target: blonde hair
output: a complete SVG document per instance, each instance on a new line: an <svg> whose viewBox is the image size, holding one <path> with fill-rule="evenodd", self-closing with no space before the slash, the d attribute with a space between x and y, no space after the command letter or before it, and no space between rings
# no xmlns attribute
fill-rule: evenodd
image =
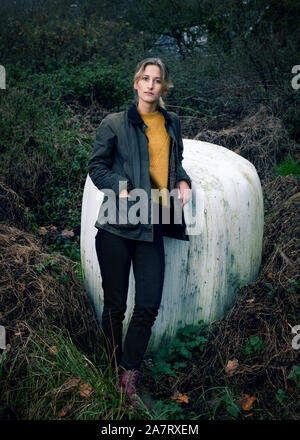
<svg viewBox="0 0 300 440"><path fill-rule="evenodd" d="M173 87L173 84L170 77L169 70L163 61L159 58L147 58L143 60L137 65L137 68L134 77L134 83L138 82L142 76L145 70L148 65L155 65L159 67L161 72L161 77L163 88L166 92L169 88ZM165 109L165 105L163 100L160 96L159 101L159 105Z"/></svg>

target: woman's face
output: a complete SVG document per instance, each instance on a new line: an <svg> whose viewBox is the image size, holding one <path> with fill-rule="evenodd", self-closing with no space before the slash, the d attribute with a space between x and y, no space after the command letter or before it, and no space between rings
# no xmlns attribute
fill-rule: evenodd
<svg viewBox="0 0 300 440"><path fill-rule="evenodd" d="M134 87L138 94L139 100L144 102L150 104L158 103L160 96L167 94L162 84L160 67L156 65L147 65L143 73L143 74L139 80L135 82Z"/></svg>

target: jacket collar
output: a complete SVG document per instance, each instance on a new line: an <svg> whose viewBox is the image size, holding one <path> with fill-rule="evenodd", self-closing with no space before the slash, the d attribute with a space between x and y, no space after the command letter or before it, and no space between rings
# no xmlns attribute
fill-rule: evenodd
<svg viewBox="0 0 300 440"><path fill-rule="evenodd" d="M137 109L137 106L135 102L133 102L127 112L129 121L133 124L139 124L143 123L143 120L140 115ZM164 116L165 120L170 121L171 121L171 118L169 114L163 107L159 106L158 105L157 110L160 111Z"/></svg>

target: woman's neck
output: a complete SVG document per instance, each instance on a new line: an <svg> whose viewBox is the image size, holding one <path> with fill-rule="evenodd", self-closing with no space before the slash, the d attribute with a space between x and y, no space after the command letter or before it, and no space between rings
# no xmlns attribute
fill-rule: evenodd
<svg viewBox="0 0 300 440"><path fill-rule="evenodd" d="M137 107L138 111L143 114L152 113L154 113L157 109L158 104L156 102L154 103L146 103L140 100L139 101Z"/></svg>

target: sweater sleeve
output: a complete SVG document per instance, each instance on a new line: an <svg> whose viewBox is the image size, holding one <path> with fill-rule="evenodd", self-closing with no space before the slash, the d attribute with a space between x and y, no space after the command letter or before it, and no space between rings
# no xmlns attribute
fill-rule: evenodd
<svg viewBox="0 0 300 440"><path fill-rule="evenodd" d="M127 188L128 179L116 173L111 170L114 160L114 156L116 145L116 135L109 123L109 117L107 117L102 120L97 133L93 151L88 164L88 171L91 179L97 188L104 192L107 189L113 190L117 196L122 189Z"/></svg>

